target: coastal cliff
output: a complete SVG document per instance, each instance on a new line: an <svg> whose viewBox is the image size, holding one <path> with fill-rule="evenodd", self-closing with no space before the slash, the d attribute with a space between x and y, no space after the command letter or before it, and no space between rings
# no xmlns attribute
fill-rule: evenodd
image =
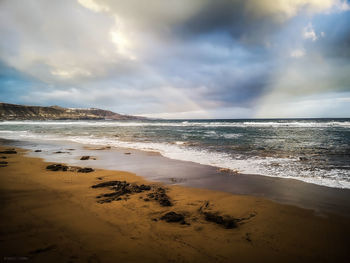
<svg viewBox="0 0 350 263"><path fill-rule="evenodd" d="M0 103L0 120L103 120L107 119L114 120L130 120L145 119L142 117L132 116L128 115L124 115L105 110L94 108L85 109L69 108L65 108L57 106L44 107L40 106L29 106L13 104L4 103Z"/></svg>

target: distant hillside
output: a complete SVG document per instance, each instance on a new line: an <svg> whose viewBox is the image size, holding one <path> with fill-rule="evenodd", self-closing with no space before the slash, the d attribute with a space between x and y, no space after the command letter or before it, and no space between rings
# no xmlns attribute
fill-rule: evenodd
<svg viewBox="0 0 350 263"><path fill-rule="evenodd" d="M0 120L103 120L107 119L116 120L127 120L146 119L142 117L131 116L127 115L123 115L110 111L93 108L85 109L65 108L57 106L46 107L36 106L28 106L4 103L0 103Z"/></svg>

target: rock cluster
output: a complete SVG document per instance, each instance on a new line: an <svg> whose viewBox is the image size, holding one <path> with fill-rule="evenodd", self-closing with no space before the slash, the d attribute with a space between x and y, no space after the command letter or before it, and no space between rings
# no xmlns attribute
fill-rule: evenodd
<svg viewBox="0 0 350 263"><path fill-rule="evenodd" d="M18 153L14 150L16 149L5 149L5 150L0 152L2 154L16 154ZM8 166L8 162L6 161L0 161L0 167L6 167ZM3 159L7 159L7 157L5 156L1 156L0 158Z"/></svg>
<svg viewBox="0 0 350 263"><path fill-rule="evenodd" d="M97 201L100 203L109 203L109 202L122 200L122 196L126 200L130 194L136 193L140 193L144 191L148 191L151 190L151 186L146 185L142 184L141 185L133 184L129 183L125 181L110 181L106 182L103 182L92 186L92 188L100 188L109 187L110 190L113 190L113 192L100 195L96 197L101 200Z"/></svg>
<svg viewBox="0 0 350 263"><path fill-rule="evenodd" d="M245 219L239 219L233 218L229 216L222 216L217 212L211 212L207 210L211 209L209 207L209 201L205 201L202 206L198 209L199 213L203 216L206 221L215 223L227 229L230 229L238 227L237 223L243 220Z"/></svg>
<svg viewBox="0 0 350 263"><path fill-rule="evenodd" d="M94 169L87 167L85 168L79 168L78 167L77 172L82 173L89 173L94 171Z"/></svg>
<svg viewBox="0 0 350 263"><path fill-rule="evenodd" d="M68 170L68 166L67 166L60 164L51 164L53 165L49 165L45 168L48 170L55 171L66 171Z"/></svg>
<svg viewBox="0 0 350 263"><path fill-rule="evenodd" d="M46 167L47 170L54 171L68 171L82 173L86 173L93 172L94 170L94 169L87 167L85 168L72 166L68 166L60 164L51 164Z"/></svg>
<svg viewBox="0 0 350 263"><path fill-rule="evenodd" d="M160 187L155 187L150 185L146 185L142 184L140 185L129 183L125 181L106 181L108 182L103 182L92 186L92 188L100 188L107 187L115 192L110 193L102 194L96 197L99 199L98 203L104 203L114 201L118 201L123 199L127 199L130 194L140 193L146 191L152 191L151 193L147 194L147 198L144 199L144 201L148 201L153 200L158 202L162 206L172 206L172 203L164 188Z"/></svg>
<svg viewBox="0 0 350 263"><path fill-rule="evenodd" d="M4 151L0 151L0 154L17 154L17 150L16 152L15 149L7 149Z"/></svg>
<svg viewBox="0 0 350 263"><path fill-rule="evenodd" d="M113 192L105 193L97 195L98 203L109 203L113 201L128 200L131 195L144 192L145 191L150 191L145 198L141 195L139 198L145 201L157 201L162 206L174 206L166 192L165 188L154 185L147 185L143 184L139 185L133 183L129 183L125 181L110 181L102 182L92 186L92 188L107 188ZM226 229L230 229L237 228L239 222L250 219L250 218L256 215L252 214L246 218L236 218L226 215L222 216L211 208L208 201L205 201L201 207L197 210L202 219L208 222L214 223ZM160 217L151 219L154 221L162 220L168 223L179 223L183 225L189 225L191 224L186 222L186 218L190 219L188 213L181 213L173 211L168 211ZM198 218L196 215L194 218Z"/></svg>
<svg viewBox="0 0 350 263"><path fill-rule="evenodd" d="M169 212L162 216L160 219L165 221L169 223L174 222L179 222L183 224L186 224L184 215L178 213L171 211L173 212Z"/></svg>
<svg viewBox="0 0 350 263"><path fill-rule="evenodd" d="M166 190L164 188L160 187L157 187L153 192L148 194L147 196L151 199L158 201L161 206L171 206L173 205L171 201L170 200L169 196L166 194Z"/></svg>
<svg viewBox="0 0 350 263"><path fill-rule="evenodd" d="M221 216L216 213L207 212L203 212L204 217L206 221L215 223L220 225L227 229L237 228L237 220L228 216L224 217Z"/></svg>

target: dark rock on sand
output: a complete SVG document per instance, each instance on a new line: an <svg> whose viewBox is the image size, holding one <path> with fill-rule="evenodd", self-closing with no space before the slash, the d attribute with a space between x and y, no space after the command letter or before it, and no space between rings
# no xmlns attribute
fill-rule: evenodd
<svg viewBox="0 0 350 263"><path fill-rule="evenodd" d="M132 153L128 152L123 153L126 155L130 155Z"/></svg>
<svg viewBox="0 0 350 263"><path fill-rule="evenodd" d="M1 156L0 158L3 159L7 159L7 157L5 156Z"/></svg>
<svg viewBox="0 0 350 263"><path fill-rule="evenodd" d="M70 153L68 152L57 151L55 151L57 152L53 152L56 154L67 153Z"/></svg>
<svg viewBox="0 0 350 263"><path fill-rule="evenodd" d="M115 192L102 194L98 196L98 198L107 197L105 198L116 197L120 197L120 196L125 194L130 193L130 190L126 189L124 189L119 192ZM109 202L114 200L110 199L108 200L103 200L103 202Z"/></svg>
<svg viewBox="0 0 350 263"><path fill-rule="evenodd" d="M229 216L220 216L216 211L215 213L206 211L206 210L210 210L210 205L209 201L204 201L204 202L198 210L201 215L203 215L205 220L209 222L212 222L218 224L227 229L230 229L238 227L237 223L242 221L247 220L255 216L255 213L250 214L250 216L246 218L241 218L239 219L233 218Z"/></svg>
<svg viewBox="0 0 350 263"><path fill-rule="evenodd" d="M86 167L87 168L79 168L77 171L77 172L82 173L89 173L94 171L94 169Z"/></svg>
<svg viewBox="0 0 350 263"><path fill-rule="evenodd" d="M46 168L47 170L56 171L66 171L68 170L68 166L67 166L60 164L50 164L52 165L48 165Z"/></svg>
<svg viewBox="0 0 350 263"><path fill-rule="evenodd" d="M89 160L90 158L90 156L83 156L79 159L82 160Z"/></svg>
<svg viewBox="0 0 350 263"><path fill-rule="evenodd" d="M205 218L206 221L215 223L220 225L227 229L229 229L236 228L237 226L236 220L230 217L225 217L225 218L215 213L208 212L204 212L203 214Z"/></svg>
<svg viewBox="0 0 350 263"><path fill-rule="evenodd" d="M151 190L151 186L142 184L143 185L137 186L139 185L134 185L133 188L134 192L139 193L144 191L148 191Z"/></svg>
<svg viewBox="0 0 350 263"><path fill-rule="evenodd" d="M140 184L142 185L132 184L125 181L109 181L107 182L103 182L92 186L92 188L100 188L107 187L111 190L114 190L114 193L102 194L96 198L106 198L97 202L101 203L115 201L117 201L117 197L119 197L128 194L132 194L141 193L145 191L149 191L153 189L152 193L149 193L144 200L147 201L153 200L157 201L160 205L165 206L172 206L170 199L167 195L165 189L161 187L154 188L149 185Z"/></svg>
<svg viewBox="0 0 350 263"><path fill-rule="evenodd" d="M306 157L302 157L304 156L298 158L300 159L298 160L303 161L307 161L309 159Z"/></svg>
<svg viewBox="0 0 350 263"><path fill-rule="evenodd" d="M33 152L42 152L42 150L36 150Z"/></svg>
<svg viewBox="0 0 350 263"><path fill-rule="evenodd" d="M115 190L119 190L127 187L133 192L138 193L151 190L151 186L142 184L143 185L138 185L129 183L125 181L106 181L108 182L103 182L92 186L92 188L110 187L111 189Z"/></svg>
<svg viewBox="0 0 350 263"><path fill-rule="evenodd" d="M171 201L170 200L169 196L166 194L166 190L164 188L160 187L158 187L153 193L149 193L147 196L151 199L158 201L161 206L171 206L173 205Z"/></svg>
<svg viewBox="0 0 350 263"><path fill-rule="evenodd" d="M172 211L173 212L169 212L162 216L160 219L170 223L171 222L182 222L180 223L184 222L184 218L185 219L183 215Z"/></svg>
<svg viewBox="0 0 350 263"><path fill-rule="evenodd" d="M92 188L96 188L109 187L117 185L122 182L120 181L106 181L108 182L104 182L91 186Z"/></svg>
<svg viewBox="0 0 350 263"><path fill-rule="evenodd" d="M68 171L72 172L87 173L92 172L95 170L91 168L84 168L72 166L68 166L60 164L51 164L46 167L47 170L56 171Z"/></svg>
<svg viewBox="0 0 350 263"><path fill-rule="evenodd" d="M103 182L92 186L92 188L101 188L108 187L109 189L114 191L115 192L98 195L97 198L102 199L97 202L102 203L103 203L122 200L122 196L126 196L126 199L124 198L126 201L130 194L134 194L144 192L142 191L147 191L151 190L151 186L146 185L142 184L143 185L132 184L125 181L110 181L106 182Z"/></svg>
<svg viewBox="0 0 350 263"><path fill-rule="evenodd" d="M5 161L0 161L0 164L3 165L5 164L6 165L9 163Z"/></svg>
<svg viewBox="0 0 350 263"><path fill-rule="evenodd" d="M9 150L1 151L0 153L3 154L17 154L17 152L13 149L7 149Z"/></svg>
<svg viewBox="0 0 350 263"><path fill-rule="evenodd" d="M172 206L172 204L170 200L168 198L167 196L167 198L163 198L159 200L160 205L163 206Z"/></svg>

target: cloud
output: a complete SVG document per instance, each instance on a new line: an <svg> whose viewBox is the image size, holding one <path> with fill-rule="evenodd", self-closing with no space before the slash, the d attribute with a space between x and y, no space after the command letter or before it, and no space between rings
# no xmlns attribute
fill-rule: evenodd
<svg viewBox="0 0 350 263"><path fill-rule="evenodd" d="M290 53L290 55L291 57L296 58L300 58L305 56L305 50L301 49L296 49L294 50Z"/></svg>
<svg viewBox="0 0 350 263"><path fill-rule="evenodd" d="M350 10L350 6L347 0L343 0L345 1L337 1L334 8L335 11L342 12L348 11Z"/></svg>
<svg viewBox="0 0 350 263"><path fill-rule="evenodd" d="M305 13L309 15L325 12L329 12L337 6L343 6L342 1L338 0L277 0L273 1L269 0L193 0L189 1L185 0L172 1L165 2L161 0L151 0L142 2L134 0L125 1L121 0L79 0L78 2L87 8L96 11L109 13L127 25L130 30L144 31L149 34L164 37L191 37L212 32L225 30L229 31L232 37L248 43L266 43L266 37L277 30L287 21L301 13Z"/></svg>
<svg viewBox="0 0 350 263"><path fill-rule="evenodd" d="M311 55L299 60L293 60L287 65L274 73L274 77L269 87L257 102L257 111L256 116L260 117L264 116L269 117L332 117L347 117L349 104L344 102L340 103L341 98L349 97L350 91L349 82L350 84L350 77L348 73L350 69L350 63L337 59L326 59ZM339 102L337 107L331 106Z"/></svg>
<svg viewBox="0 0 350 263"><path fill-rule="evenodd" d="M331 0L296 0L292 1L284 0L278 0L274 1L266 0L261 1L255 0L248 0L248 10L250 11L258 17L275 15L280 17L280 19L289 19L297 15L302 11L306 12L309 14L324 12L328 10L334 6L337 1Z"/></svg>
<svg viewBox="0 0 350 263"><path fill-rule="evenodd" d="M68 79L73 78L79 76L90 76L92 73L86 70L78 68L72 68L68 70L66 69L60 69L56 68L55 70L50 71L50 73L54 76L58 76L62 78Z"/></svg>
<svg viewBox="0 0 350 263"><path fill-rule="evenodd" d="M318 37L315 32L312 24L310 23L304 28L303 33L304 40L305 39L312 39L310 40L315 41L319 38Z"/></svg>
<svg viewBox="0 0 350 263"><path fill-rule="evenodd" d="M326 93L309 96L305 96L297 98L287 101L276 101L268 105L264 103L263 107L259 108L255 115L258 119L259 117L266 118L316 118L320 116L327 118L332 118L337 117L341 118L348 117L348 110L350 106L350 91L345 93Z"/></svg>
<svg viewBox="0 0 350 263"><path fill-rule="evenodd" d="M202 110L190 111L167 112L158 113L154 114L140 114L140 116L150 117L154 118L177 119L185 119L189 118L196 119L221 119L244 118L249 118L254 114L254 109L245 107L228 107L224 108L216 108L218 109L208 111L203 109Z"/></svg>
<svg viewBox="0 0 350 263"><path fill-rule="evenodd" d="M9 65L29 74L45 82L64 81L68 80L82 81L86 79L108 75L112 69L116 74L117 70L124 71L130 66L129 56L122 52L118 52L118 42L110 40L110 32L115 24L114 18L108 16L92 13L74 2L65 0L52 2L49 4L45 1L24 1L19 8L15 1L1 1L1 19L0 32L4 40L0 44L2 60Z"/></svg>
<svg viewBox="0 0 350 263"><path fill-rule="evenodd" d="M85 7L95 12L110 11L108 7L95 2L94 0L77 0L79 4L80 4Z"/></svg>
<svg viewBox="0 0 350 263"><path fill-rule="evenodd" d="M116 111L132 114L145 114L157 116L220 117L254 116L254 111L277 100L286 101L304 96L348 91L350 81L348 77L350 49L349 15L347 2L338 0L243 0L182 0L174 1L152 0L146 1L98 0L57 1L35 0L2 0L0 4L0 61L4 76L0 88L3 93L1 99L35 104L109 108Z"/></svg>

